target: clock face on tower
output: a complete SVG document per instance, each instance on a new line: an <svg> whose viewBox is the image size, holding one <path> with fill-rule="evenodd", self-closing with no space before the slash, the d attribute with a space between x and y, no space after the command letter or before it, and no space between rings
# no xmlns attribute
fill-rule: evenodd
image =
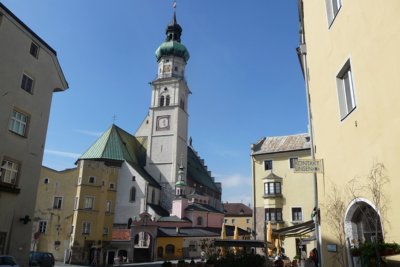
<svg viewBox="0 0 400 267"><path fill-rule="evenodd" d="M157 120L156 129L157 130L169 130L170 128L170 116L168 115L164 116L158 116L156 122Z"/></svg>

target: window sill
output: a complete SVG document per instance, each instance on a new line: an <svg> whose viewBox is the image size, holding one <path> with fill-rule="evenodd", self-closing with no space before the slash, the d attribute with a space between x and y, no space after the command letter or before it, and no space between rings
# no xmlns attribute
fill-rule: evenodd
<svg viewBox="0 0 400 267"><path fill-rule="evenodd" d="M20 134L11 130L9 130L9 132L16 136L20 137L21 138L27 139L27 136L25 135Z"/></svg>
<svg viewBox="0 0 400 267"><path fill-rule="evenodd" d="M269 198L281 198L284 196L281 194L264 194L263 197L264 198L268 199Z"/></svg>
<svg viewBox="0 0 400 267"><path fill-rule="evenodd" d="M16 194L19 194L21 189L18 187L16 185L2 182L0 182L0 191L5 192Z"/></svg>

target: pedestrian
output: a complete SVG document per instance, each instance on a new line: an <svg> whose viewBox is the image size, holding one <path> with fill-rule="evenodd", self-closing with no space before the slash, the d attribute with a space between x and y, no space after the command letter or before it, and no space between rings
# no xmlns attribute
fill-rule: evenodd
<svg viewBox="0 0 400 267"><path fill-rule="evenodd" d="M317 267L317 265L314 260L314 251L312 251L314 250L310 251L310 255L309 256L305 261L304 267Z"/></svg>
<svg viewBox="0 0 400 267"><path fill-rule="evenodd" d="M203 249L200 254L201 258L201 261L204 261L205 259L205 253Z"/></svg>

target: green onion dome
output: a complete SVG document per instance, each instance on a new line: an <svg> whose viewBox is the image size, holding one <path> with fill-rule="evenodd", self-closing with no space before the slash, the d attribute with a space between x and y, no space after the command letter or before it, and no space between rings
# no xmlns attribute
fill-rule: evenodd
<svg viewBox="0 0 400 267"><path fill-rule="evenodd" d="M182 187L186 186L186 183L182 180L178 181L177 181L175 185L177 187Z"/></svg>
<svg viewBox="0 0 400 267"><path fill-rule="evenodd" d="M190 57L190 55L187 49L184 45L179 42L170 40L172 41L167 41L162 43L155 52L156 56L158 62L162 56L175 56L183 58L183 59L187 62Z"/></svg>

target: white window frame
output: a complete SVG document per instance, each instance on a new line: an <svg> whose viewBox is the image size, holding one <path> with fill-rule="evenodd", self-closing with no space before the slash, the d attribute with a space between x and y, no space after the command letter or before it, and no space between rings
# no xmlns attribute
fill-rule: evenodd
<svg viewBox="0 0 400 267"><path fill-rule="evenodd" d="M303 220L303 211L302 207L301 207L295 206L297 207L292 207L291 210L291 216L292 222L302 222ZM294 217L295 212L294 214L294 209L300 209L300 212L301 216L300 220L294 218L295 216Z"/></svg>
<svg viewBox="0 0 400 267"><path fill-rule="evenodd" d="M278 195L282 194L282 187L281 182L273 181L269 182L265 182L264 185L264 195ZM279 190L276 189L279 188Z"/></svg>
<svg viewBox="0 0 400 267"><path fill-rule="evenodd" d="M82 234L85 235L85 234L89 235L91 231L91 222L87 221L83 221L82 224Z"/></svg>
<svg viewBox="0 0 400 267"><path fill-rule="evenodd" d="M95 197L91 196L85 196L84 203L84 209L89 210L93 210L94 207Z"/></svg>
<svg viewBox="0 0 400 267"><path fill-rule="evenodd" d="M297 157L290 157L289 160L289 167L290 169L294 169L295 167L295 162L297 162L299 158Z"/></svg>
<svg viewBox="0 0 400 267"><path fill-rule="evenodd" d="M9 159L3 159L0 168L0 181L4 183L9 184L16 185L20 167L19 163Z"/></svg>
<svg viewBox="0 0 400 267"><path fill-rule="evenodd" d="M38 59L40 47L38 44L32 41L31 44L29 51L30 55L31 55L35 58ZM33 45L35 48L36 46L35 53L32 53L32 49Z"/></svg>
<svg viewBox="0 0 400 267"><path fill-rule="evenodd" d="M109 232L109 227L103 227L103 236L108 236Z"/></svg>
<svg viewBox="0 0 400 267"><path fill-rule="evenodd" d="M38 232L41 233L46 233L47 227L47 220L40 220L38 224Z"/></svg>
<svg viewBox="0 0 400 267"><path fill-rule="evenodd" d="M112 209L112 202L110 201L106 201L106 208L105 212L107 213L111 213Z"/></svg>
<svg viewBox="0 0 400 267"><path fill-rule="evenodd" d="M75 197L74 204L74 210L78 210L79 208L79 197Z"/></svg>
<svg viewBox="0 0 400 267"><path fill-rule="evenodd" d="M21 136L25 136L26 138L29 121L29 115L18 110L14 108L12 112L9 124L9 131L10 131Z"/></svg>
<svg viewBox="0 0 400 267"><path fill-rule="evenodd" d="M352 71L350 60L347 60L340 71L336 77L337 87L338 100L339 104L340 119L343 121L356 107L356 101Z"/></svg>
<svg viewBox="0 0 400 267"><path fill-rule="evenodd" d="M338 14L342 6L342 1L344 0L325 0L326 4L326 9L327 11L328 23L330 27Z"/></svg>
<svg viewBox="0 0 400 267"><path fill-rule="evenodd" d="M34 80L33 78L25 73L23 73L21 81L21 86L20 84L21 89L22 89L27 92L31 94L33 94ZM29 80L30 82L30 83L28 82Z"/></svg>
<svg viewBox="0 0 400 267"><path fill-rule="evenodd" d="M62 208L63 198L63 197L58 196L54 196L53 203L53 209L60 209Z"/></svg>

